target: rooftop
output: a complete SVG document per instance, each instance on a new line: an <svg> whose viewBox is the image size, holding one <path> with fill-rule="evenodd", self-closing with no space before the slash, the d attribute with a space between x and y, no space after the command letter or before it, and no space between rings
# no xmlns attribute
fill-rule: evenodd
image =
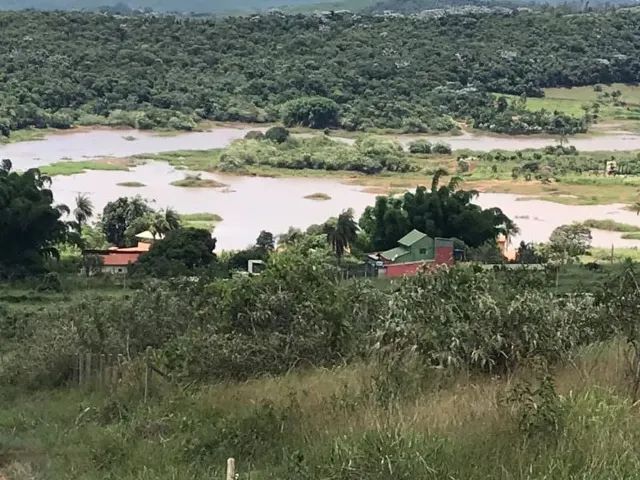
<svg viewBox="0 0 640 480"><path fill-rule="evenodd" d="M399 244L406 247L409 247L418 241L428 236L427 235L415 229L414 229L399 240L398 241Z"/></svg>
<svg viewBox="0 0 640 480"><path fill-rule="evenodd" d="M400 257L405 255L409 253L409 252L406 248L402 247L396 247L389 250L380 253L381 256L386 259L390 261L394 261Z"/></svg>

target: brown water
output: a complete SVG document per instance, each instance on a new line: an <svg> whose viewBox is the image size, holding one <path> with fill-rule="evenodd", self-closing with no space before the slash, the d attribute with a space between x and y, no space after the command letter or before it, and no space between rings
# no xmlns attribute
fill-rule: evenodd
<svg viewBox="0 0 640 480"><path fill-rule="evenodd" d="M54 178L53 189L56 201L72 206L76 193L88 193L99 212L106 203L120 196L140 195L152 201L158 208L170 206L183 213L213 212L225 218L216 228L215 235L220 249L242 248L252 243L262 228L280 234L292 226L304 228L314 223L319 223L347 208L354 208L358 216L376 197L356 186L346 185L335 180L302 178L277 178L226 176L203 173L204 178L212 178L229 185L229 189L193 189L170 186L170 182L182 178L185 174L164 163L152 162L127 171L89 171L78 175ZM16 169L23 169L69 158L77 160L108 156L118 157L175 150L220 148L245 135L248 129L232 128L219 128L209 132L197 132L168 137L132 130L102 130L54 135L42 141L25 142L0 146L0 158L12 158ZM618 205L590 206L569 206L537 200L521 201L522 196L507 194L482 194L476 202L484 207L499 207L520 226L521 235L513 241L545 241L556 226L590 218L615 220L640 226L640 217ZM439 137L457 148L491 149L496 148L525 148L548 145L550 140L537 137L495 137L466 134L458 137ZM640 148L640 136L618 134L571 140L580 150L623 149ZM622 240L619 233L594 231L594 246L640 246L640 241ZM332 200L324 201L306 200L304 196L317 192L329 194ZM144 183L144 188L120 187L117 183L133 181ZM130 135L137 139L132 141L123 138ZM409 137L402 137L403 142L411 141Z"/></svg>
<svg viewBox="0 0 640 480"><path fill-rule="evenodd" d="M152 132L129 129L102 129L54 134L42 140L21 142L0 146L0 158L8 158L12 160L16 168L21 169L40 166L63 160L81 160L104 157L124 157L139 154L183 150L195 150L221 148L229 145L232 141L243 137L249 130L264 129L259 127L245 128L214 128L205 132L189 132L171 136L162 136ZM402 135L394 137L405 145L419 138L448 143L455 149L471 149L479 151L487 151L495 149L514 150L532 148L540 148L558 142L556 137L490 135L465 132L457 136L420 136ZM640 135L622 132L614 132L607 134L569 137L568 143L575 146L579 151L618 150L629 150L640 149ZM352 143L353 139L334 137L335 140Z"/></svg>
<svg viewBox="0 0 640 480"><path fill-rule="evenodd" d="M105 157L125 157L140 154L184 150L202 150L226 147L234 140L243 138L249 130L261 130L261 128L216 128L205 132L189 132L168 136L159 135L153 132L128 129L102 129L54 134L42 140L19 142L0 146L0 158L10 158L17 169L23 169L45 165L63 160L73 160L77 161Z"/></svg>
<svg viewBox="0 0 640 480"><path fill-rule="evenodd" d="M107 202L121 196L140 195L152 201L157 208L170 206L182 213L209 212L219 214L224 219L215 229L219 249L233 249L242 248L252 243L262 229L277 233L283 233L291 226L305 228L314 223L320 223L348 208L353 208L358 216L374 201L376 195L364 192L362 187L347 185L331 179L245 177L203 173L203 178L211 178L227 184L225 189L171 187L170 182L183 178L184 174L163 162L152 162L127 171L90 171L77 175L54 178L53 187L56 201L72 205L77 193L88 193L99 212ZM615 220L640 226L640 217L618 205L588 206L570 206L535 200L524 201L517 195L488 193L480 195L476 202L483 207L499 207L518 224L522 232L514 241L546 241L554 228L561 225L590 218ZM593 230L594 246L610 247L640 246L640 241L622 240L618 233ZM319 192L328 194L332 199L326 201L305 200L306 195ZM135 188L118 186L117 183L133 181L144 183L145 187Z"/></svg>

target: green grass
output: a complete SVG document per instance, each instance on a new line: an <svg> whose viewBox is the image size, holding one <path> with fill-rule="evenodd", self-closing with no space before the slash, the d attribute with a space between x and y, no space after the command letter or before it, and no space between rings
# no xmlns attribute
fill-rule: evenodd
<svg viewBox="0 0 640 480"><path fill-rule="evenodd" d="M591 228L610 231L619 232L636 232L640 231L640 227L634 225L618 222L611 220L589 219L581 223L585 226Z"/></svg>
<svg viewBox="0 0 640 480"><path fill-rule="evenodd" d="M621 237L621 238L626 239L636 240L640 240L640 231L634 231L636 232L632 232L624 233Z"/></svg>
<svg viewBox="0 0 640 480"><path fill-rule="evenodd" d="M125 171L129 170L129 165L120 162L114 163L110 163L106 161L61 161L40 168L41 172L46 175L53 176L61 175L65 176L79 174L83 173L88 170L109 171Z"/></svg>
<svg viewBox="0 0 640 480"><path fill-rule="evenodd" d="M613 249L613 259L614 265L627 259L631 259L635 262L640 262L640 249L631 247L624 248L618 247ZM594 261L606 263L607 262L611 262L612 256L611 248L600 248L592 247L590 250L590 256L583 257L581 261Z"/></svg>
<svg viewBox="0 0 640 480"><path fill-rule="evenodd" d="M184 226L194 228L204 229L208 230L212 230L215 226L215 225L223 220L222 216L212 213L194 213L192 214L180 214L180 218Z"/></svg>
<svg viewBox="0 0 640 480"><path fill-rule="evenodd" d="M527 99L527 108L532 111L542 110L555 111L555 110L578 117L584 115L583 105L589 105L601 100L600 115L600 121L621 120L640 120L640 86L629 85L618 83L603 86L603 92L596 92L593 86L585 86L569 88L545 88L545 97L540 98L532 97ZM602 104L602 98L598 98L600 93L618 90L622 93L621 99L627 106L616 106L606 100ZM514 100L516 97L511 96Z"/></svg>
<svg viewBox="0 0 640 480"><path fill-rule="evenodd" d="M52 129L40 129L30 128L28 129L12 131L10 137L5 137L0 135L0 144L16 143L18 142L27 141L42 140L48 135L57 131L58 130Z"/></svg>
<svg viewBox="0 0 640 480"><path fill-rule="evenodd" d="M215 171L219 162L219 158L223 150L221 149L214 149L212 150L185 150L161 153L148 155L149 154L135 156L134 158L146 160L164 161L175 167L180 167L197 171Z"/></svg>
<svg viewBox="0 0 640 480"><path fill-rule="evenodd" d="M227 457L235 457L239 479L312 479L316 478L386 480L390 478L424 480L455 478L468 480L553 478L562 479L635 478L640 467L640 420L625 389L619 347L612 345L584 350L570 366L559 366L553 371L563 413L559 432L530 436L519 430L514 410L502 402L512 385L528 375L522 370L512 377L456 376L448 378L434 373L431 381L419 385L406 374L405 386L415 394L404 394L389 403L379 399L372 378L376 370L367 366L309 370L273 378L179 389L152 375L147 403L142 398L142 377L132 371L113 393L93 392L75 388L43 392L17 392L5 388L0 394L0 471L6 475L21 471L31 472L29 476L8 478L56 478L94 480L114 477L122 480L194 478L223 478Z"/></svg>
<svg viewBox="0 0 640 480"><path fill-rule="evenodd" d="M147 186L145 184L140 182L134 181L129 181L127 182L122 182L116 184L119 186L136 188L143 187Z"/></svg>

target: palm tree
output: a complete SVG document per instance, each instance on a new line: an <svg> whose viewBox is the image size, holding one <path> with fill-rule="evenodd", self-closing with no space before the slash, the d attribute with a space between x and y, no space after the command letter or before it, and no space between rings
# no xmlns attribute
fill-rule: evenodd
<svg viewBox="0 0 640 480"><path fill-rule="evenodd" d="M346 251L357 238L358 226L354 218L354 213L351 208L342 212L335 221L325 223L325 232L327 236L327 241L331 246L339 262Z"/></svg>
<svg viewBox="0 0 640 480"><path fill-rule="evenodd" d="M78 194L75 199L76 207L73 211L73 215L75 219L76 223L76 227L78 234L81 234L83 224L86 224L93 215L94 209L92 202L89 197L85 194Z"/></svg>
<svg viewBox="0 0 640 480"><path fill-rule="evenodd" d="M154 237L163 237L170 231L179 229L181 226L181 222L179 214L174 210L170 208L165 208L167 209L152 214L149 223L149 229L152 233Z"/></svg>

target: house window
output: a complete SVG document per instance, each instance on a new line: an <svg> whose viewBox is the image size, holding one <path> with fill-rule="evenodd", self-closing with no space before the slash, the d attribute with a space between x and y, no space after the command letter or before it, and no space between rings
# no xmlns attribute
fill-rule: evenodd
<svg viewBox="0 0 640 480"><path fill-rule="evenodd" d="M421 248L419 251L420 254L425 254L427 253L427 249L425 248Z"/></svg>

